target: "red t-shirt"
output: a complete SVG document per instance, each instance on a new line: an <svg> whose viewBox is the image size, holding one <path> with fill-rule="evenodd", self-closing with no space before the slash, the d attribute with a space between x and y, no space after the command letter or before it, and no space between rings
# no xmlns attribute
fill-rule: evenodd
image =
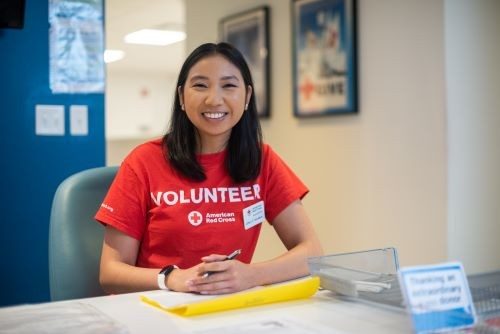
<svg viewBox="0 0 500 334"><path fill-rule="evenodd" d="M276 216L292 202L305 196L308 190L302 182L268 145L263 145L262 171L256 180L236 184L227 173L224 162L226 152L202 155L197 157L204 169L207 177L203 182L192 181L174 170L164 158L161 140L156 140L137 146L123 162L111 187L95 217L99 222L111 226L140 241L140 248L136 265L140 267L159 268L169 264L175 264L184 269L191 267L201 262L201 257L212 254L229 254L238 248L243 250L238 260L249 264L253 255L261 228L260 222L265 218L271 223Z"/></svg>

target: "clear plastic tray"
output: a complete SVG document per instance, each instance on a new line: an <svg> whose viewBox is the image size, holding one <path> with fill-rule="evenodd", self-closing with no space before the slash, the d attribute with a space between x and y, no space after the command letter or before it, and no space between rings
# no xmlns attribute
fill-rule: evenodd
<svg viewBox="0 0 500 334"><path fill-rule="evenodd" d="M308 263L311 274L320 277L321 287L335 292L339 294L402 309L404 308L403 299L399 285L397 274L399 267L398 257L396 248L391 247L386 248L369 250L356 252L335 254L309 258Z"/></svg>

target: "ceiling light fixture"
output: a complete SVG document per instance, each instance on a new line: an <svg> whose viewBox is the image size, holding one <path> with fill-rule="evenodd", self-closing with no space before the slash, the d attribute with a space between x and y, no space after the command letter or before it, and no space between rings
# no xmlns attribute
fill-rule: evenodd
<svg viewBox="0 0 500 334"><path fill-rule="evenodd" d="M186 38L186 34L181 31L166 30L148 29L142 29L137 31L127 34L124 39L126 43L135 44L155 45L159 46L163 46L171 44L182 41Z"/></svg>
<svg viewBox="0 0 500 334"><path fill-rule="evenodd" d="M121 50L116 50L108 49L110 50L105 50L104 55L104 62L106 63L110 63L121 60L122 59L125 57L125 52Z"/></svg>

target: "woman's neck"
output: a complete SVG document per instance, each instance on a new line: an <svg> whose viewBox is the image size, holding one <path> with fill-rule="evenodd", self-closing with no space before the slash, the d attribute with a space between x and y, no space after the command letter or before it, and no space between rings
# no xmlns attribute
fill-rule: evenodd
<svg viewBox="0 0 500 334"><path fill-rule="evenodd" d="M197 145L197 153L202 154L209 154L218 153L226 149L229 138L225 138L222 140L219 138L204 138L202 141L200 137Z"/></svg>

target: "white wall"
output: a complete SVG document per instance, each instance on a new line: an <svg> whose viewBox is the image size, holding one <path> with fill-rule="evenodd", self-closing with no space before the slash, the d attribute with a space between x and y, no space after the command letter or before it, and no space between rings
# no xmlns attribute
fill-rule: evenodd
<svg viewBox="0 0 500 334"><path fill-rule="evenodd" d="M163 73L108 71L107 76L106 105L106 118L113 121L106 123L106 137L112 140L121 139L144 138L164 134L170 117L176 78L175 74L170 75Z"/></svg>
<svg viewBox="0 0 500 334"><path fill-rule="evenodd" d="M448 251L451 259L460 259L468 272L498 270L500 265L500 150L497 146L500 142L500 47L500 1L494 0L471 1L467 0L445 0L446 67L447 87L449 158L448 191L449 196L448 207L448 236L449 242Z"/></svg>
<svg viewBox="0 0 500 334"><path fill-rule="evenodd" d="M106 103L106 153L106 165L119 165L131 149L149 139L162 136L166 131L170 118L176 80L176 74L146 72L118 71L107 71Z"/></svg>
<svg viewBox="0 0 500 334"><path fill-rule="evenodd" d="M442 261L446 259L446 191L444 57L443 22L443 2L432 0L359 0L359 114L313 119L297 119L292 116L291 2L280 0L219 0L215 1L186 0L188 53L200 43L217 40L217 25L220 18L265 4L271 7L271 84L272 94L271 119L263 121L265 140L274 147L311 189L304 203L316 227L326 252L332 253L391 246L398 247L402 265ZM256 254L256 260L268 258L282 251L281 243L269 227L264 230Z"/></svg>

